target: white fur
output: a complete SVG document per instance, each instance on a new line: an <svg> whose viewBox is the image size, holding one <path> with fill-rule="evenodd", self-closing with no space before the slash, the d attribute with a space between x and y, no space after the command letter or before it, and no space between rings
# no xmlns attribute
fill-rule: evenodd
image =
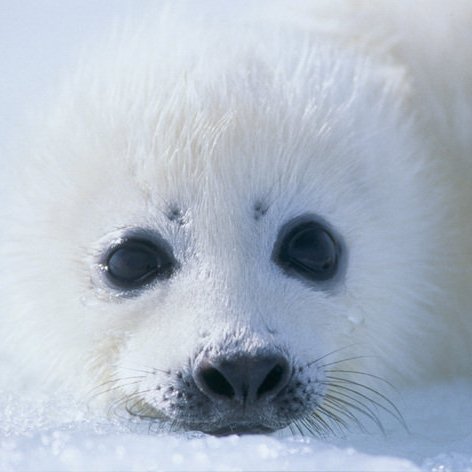
<svg viewBox="0 0 472 472"><path fill-rule="evenodd" d="M332 359L366 355L351 362L351 367L396 382L424 382L439 376L471 373L472 300L471 293L472 234L470 212L472 201L472 9L469 2L288 2L203 5L203 14L186 3L160 10L142 23L132 21L96 51L86 51L81 65L39 125L35 141L28 140L14 176L15 188L2 211L0 310L1 351L9 367L8 376L37 387L72 389L85 398L94 387L114 376L130 376L128 369L173 369L186 362L200 344L218 343L228 331L236 333L250 352L271 341L287 347L295 358L308 362L341 349ZM317 291L283 273L270 259L279 227L292 218L310 212L327 220L343 237L349 252L345 281L332 293ZM182 267L173 279L135 298L116 297L103 287L97 277L97 255L126 228L138 226L156 230L171 244ZM170 222L165 214L173 204L183 211L183 226ZM252 210L258 201L267 206L267 213L257 221Z"/></svg>

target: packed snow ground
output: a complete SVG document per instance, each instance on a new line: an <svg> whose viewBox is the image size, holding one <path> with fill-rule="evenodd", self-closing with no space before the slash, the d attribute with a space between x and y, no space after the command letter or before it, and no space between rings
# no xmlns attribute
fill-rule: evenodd
<svg viewBox="0 0 472 472"><path fill-rule="evenodd" d="M128 418L98 418L84 412L82 408L65 398L21 398L6 393L1 396L0 427L0 471L73 471L86 470L103 471L126 470L134 471L231 470L409 471L422 470L439 472L456 471L472 471L472 381L455 382L397 394L395 400L408 424L409 432L393 419L384 414L385 435L364 421L370 432L362 433L354 429L343 437L322 439L305 436L294 436L288 431L266 435L216 438L198 433L179 434L162 432L156 425Z"/></svg>

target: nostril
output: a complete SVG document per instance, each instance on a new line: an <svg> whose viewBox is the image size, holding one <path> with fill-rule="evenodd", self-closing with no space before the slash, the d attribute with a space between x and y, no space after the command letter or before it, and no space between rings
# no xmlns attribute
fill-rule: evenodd
<svg viewBox="0 0 472 472"><path fill-rule="evenodd" d="M269 401L277 396L282 389L287 385L290 379L291 368L289 362L284 356L277 354L270 355L265 353L259 356L241 355L232 357L210 358L204 358L195 364L193 376L197 386L209 399L217 401L230 400L239 404L253 404L260 400Z"/></svg>
<svg viewBox="0 0 472 472"><path fill-rule="evenodd" d="M200 370L199 375L202 384L206 387L205 389L212 393L232 399L234 397L235 393L234 389L221 372L220 372L215 368L211 367L207 367Z"/></svg>
<svg viewBox="0 0 472 472"><path fill-rule="evenodd" d="M257 397L259 398L265 394L265 393L269 393L277 390L279 386L282 382L285 376L285 371L284 367L280 364L276 364L269 372L266 376L262 383L259 387L257 391Z"/></svg>

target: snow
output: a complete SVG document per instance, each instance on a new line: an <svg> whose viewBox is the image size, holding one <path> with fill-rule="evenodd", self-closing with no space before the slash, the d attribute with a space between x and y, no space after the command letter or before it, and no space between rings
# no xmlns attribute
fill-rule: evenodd
<svg viewBox="0 0 472 472"><path fill-rule="evenodd" d="M198 433L179 434L162 431L158 426L125 418L96 417L68 398L20 397L5 392L0 394L0 470L44 471L65 470L137 470L359 470L406 471L423 470L439 472L456 471L472 471L472 382L459 380L399 394L395 400L408 425L409 432L391 417L382 417L385 434L368 425L368 434L354 429L343 437L322 439L292 435L289 431L267 435L216 438ZM5 147L13 141L29 108L47 98L49 83L74 60L82 38L98 33L112 21L115 14L138 5L132 0L69 0L65 2L58 0L0 0L0 147ZM140 0L140 8L150 1Z"/></svg>
<svg viewBox="0 0 472 472"><path fill-rule="evenodd" d="M144 437L133 436L128 434L100 436L84 433L80 434L52 432L35 435L30 439L22 441L20 446L14 442L7 443L2 449L0 464L3 470L164 470L348 470L376 470L395 471L399 470L412 471L417 470L414 465L404 460L385 458L378 458L357 453L352 449L340 450L301 439L279 440L268 437L258 437L198 438L186 439L172 436Z"/></svg>
<svg viewBox="0 0 472 472"><path fill-rule="evenodd" d="M19 398L15 395L4 393L0 396L0 471L71 471L88 470L105 471L120 470L141 471L167 470L171 471L190 470L246 470L257 471L261 470L378 471L472 471L472 404L470 400L472 382L463 380L398 393L395 401L401 410L408 427L408 431L397 421L385 415L381 418L385 428L385 434L367 425L369 432L362 432L354 429L343 436L321 439L308 436L294 436L288 430L268 435L214 437L195 432L185 433L167 433L162 426L126 417L100 417L64 396L53 398L39 396Z"/></svg>

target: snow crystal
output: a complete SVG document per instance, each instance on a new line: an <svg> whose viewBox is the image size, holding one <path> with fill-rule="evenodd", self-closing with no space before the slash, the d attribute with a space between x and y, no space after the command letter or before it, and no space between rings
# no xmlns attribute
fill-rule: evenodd
<svg viewBox="0 0 472 472"><path fill-rule="evenodd" d="M90 470L103 471L122 470L139 471L167 470L171 471L186 470L198 471L275 470L417 471L421 470L435 472L472 471L472 406L469 401L472 390L472 382L458 381L453 383L406 392L398 399L410 431L388 417L382 418L386 432L372 431L368 433L354 430L341 438L318 439L311 437L293 436L287 431L270 435L234 436L218 438L199 433L170 433L154 432L148 423L117 418L97 417L85 411L83 406L63 397L51 398L42 396L23 398L6 394L0 394L0 471L69 471Z"/></svg>

